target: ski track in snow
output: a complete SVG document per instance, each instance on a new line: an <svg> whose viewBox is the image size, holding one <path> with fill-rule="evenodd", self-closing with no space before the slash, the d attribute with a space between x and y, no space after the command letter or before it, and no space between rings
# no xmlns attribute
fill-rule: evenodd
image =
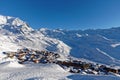
<svg viewBox="0 0 120 80"><path fill-rule="evenodd" d="M119 43L113 44L111 44L111 47L116 48L114 47L120 46L120 41Z"/></svg>
<svg viewBox="0 0 120 80"><path fill-rule="evenodd" d="M105 52L101 50L98 48L96 48L97 50L98 51L112 59L113 61L116 60Z"/></svg>

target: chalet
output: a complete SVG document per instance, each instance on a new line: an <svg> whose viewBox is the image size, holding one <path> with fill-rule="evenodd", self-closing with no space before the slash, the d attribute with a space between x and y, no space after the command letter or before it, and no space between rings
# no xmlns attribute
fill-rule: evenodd
<svg viewBox="0 0 120 80"><path fill-rule="evenodd" d="M8 54L7 52L7 57L12 58L15 56L16 52L9 52Z"/></svg>

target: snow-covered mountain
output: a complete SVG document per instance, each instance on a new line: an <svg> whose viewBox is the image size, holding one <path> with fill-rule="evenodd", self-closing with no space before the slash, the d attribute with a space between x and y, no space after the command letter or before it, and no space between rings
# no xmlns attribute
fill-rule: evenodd
<svg viewBox="0 0 120 80"><path fill-rule="evenodd" d="M120 49L120 28L103 29L91 30L66 30L58 29L52 30L44 28L37 30L32 29L27 23L18 18L7 16L0 15L0 73L0 79L5 80L58 80L84 80L82 79L89 80L97 80L95 79L104 80L109 79L114 80L118 80L120 79L119 75L120 75L119 71L120 59L119 55ZM46 64L37 64L31 62L35 61L34 62L38 60L47 60L51 61L52 58L54 63ZM54 53L58 53L59 54L61 59L56 59ZM79 71L79 74L72 74L68 71L75 72L77 71L75 70ZM111 69L113 70L109 72L109 70L108 70L106 74L106 69ZM23 48L28 48L28 49L27 53ZM24 64L20 64L18 63L23 62L26 61L26 63ZM102 72L100 66L104 65L102 66L104 66ZM92 76L91 72L95 73ZM83 69L82 71L82 69L80 65L82 65ZM109 64L105 66L104 64ZM102 63L103 64L98 64L98 63ZM104 75L108 75L109 76L104 76ZM112 64L112 68L110 68L111 66ZM92 68L94 68L93 70L92 72ZM113 66L116 65L118 66ZM78 69L73 69L76 68Z"/></svg>
<svg viewBox="0 0 120 80"><path fill-rule="evenodd" d="M48 37L54 38L58 39L62 41L72 48L70 54L75 57L80 58L82 58L106 64L115 64L119 65L120 61L119 63L120 57L119 58L120 54L119 56L120 48L120 29L118 26L118 28L102 29L92 30L92 29L81 31L83 30L64 30L58 29L54 30L46 29L40 29L39 31Z"/></svg>
<svg viewBox="0 0 120 80"><path fill-rule="evenodd" d="M120 49L120 38L119 34L120 32L120 28L102 29L92 30L83 30L85 31L79 30L64 30L60 29L52 30L44 28L37 30L32 29L27 23L23 21L18 18L8 16L4 16L0 15L0 41L1 39L0 48L1 52L3 51L7 51L16 50L19 48L27 47L28 48L39 50L45 50L57 52L63 55L64 56L72 55L74 57L78 58L82 58L90 60L96 62L107 64L113 64L120 65L119 61L120 59L119 55Z"/></svg>
<svg viewBox="0 0 120 80"><path fill-rule="evenodd" d="M11 17L7 16L4 16L0 15L0 48L1 52L4 51L9 51L13 50L13 51L24 47L38 50L45 50L52 51L62 54L64 56L68 56L71 48L61 41L54 38L46 37L45 35L38 31L31 28L27 23L23 21L18 18Z"/></svg>

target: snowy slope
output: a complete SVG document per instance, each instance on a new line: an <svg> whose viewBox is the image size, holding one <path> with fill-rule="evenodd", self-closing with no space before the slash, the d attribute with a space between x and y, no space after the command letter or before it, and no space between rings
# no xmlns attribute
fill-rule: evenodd
<svg viewBox="0 0 120 80"><path fill-rule="evenodd" d="M11 17L7 16L4 16L0 15L0 37L1 35L0 40L0 47L1 45L0 50L3 51L9 51L14 50L12 51L25 47L38 50L44 50L53 51L59 53L64 57L67 57L69 54L71 48L61 41L56 39L44 36L42 33L38 31L31 28L27 23L23 21L18 18Z"/></svg>
<svg viewBox="0 0 120 80"><path fill-rule="evenodd" d="M120 48L119 45L119 35L116 34L119 34L119 28L114 28L102 30L84 30L86 31L78 30L63 30L61 29L51 30L43 28L39 30L35 30L30 27L27 23L23 21L18 18L11 17L7 16L4 16L0 15L0 30L1 38L3 40L3 44L1 39L1 43L1 46L2 44L1 51L4 51L4 49L8 49L6 50L8 51L13 48L16 50L17 49L21 47L34 48L32 49L43 50L47 50L56 52L60 53L65 56L69 56L69 52L72 56L79 58L83 58L97 62L103 63L106 64L114 64L119 65L119 61L118 60L120 59L118 55L119 55ZM12 45L6 48L4 47L8 45ZM106 53L108 55L103 54L102 52ZM114 60L112 59L111 58L111 57L115 59ZM6 43L8 44L4 44L4 42ZM112 33L114 34L109 34ZM99 50L96 49L98 48ZM1 37L3 36L3 38Z"/></svg>
<svg viewBox="0 0 120 80"><path fill-rule="evenodd" d="M65 43L72 48L70 54L75 57L79 58L83 58L97 62L98 62L106 64L113 64L120 65L119 62L120 64L120 58L119 56L120 48L119 44L120 40L120 29L119 27L117 28L103 29L93 30L89 29L91 30L83 30L85 31L79 30L64 30L58 29L54 30L46 29L40 29L39 31L45 35L49 37L55 38L61 40ZM105 53L107 54L104 54Z"/></svg>
<svg viewBox="0 0 120 80"><path fill-rule="evenodd" d="M118 56L120 51L120 38L119 34L120 32L120 28L115 28L99 30L84 30L86 31L78 30L63 30L61 29L51 30L43 28L39 30L35 30L30 27L27 23L23 21L18 18L7 16L0 15L0 80L108 80L120 80L120 76L108 75L90 75L72 74L65 70L63 68L56 64L32 64L34 63L28 64L19 64L16 58L15 57L11 58L7 58L5 54L1 53L4 52L10 52L8 51L16 52L16 50L25 47L36 50L46 50L56 52L60 54L62 58L60 59L64 60L70 55L71 55L76 58L83 58L79 60L85 60L89 62L94 61L92 62L97 62L106 64L111 65L120 65L120 57Z"/></svg>
<svg viewBox="0 0 120 80"><path fill-rule="evenodd" d="M16 44L12 43L10 39L9 40L9 36L7 36L0 34L0 52L11 51L15 51L19 48L21 47Z"/></svg>
<svg viewBox="0 0 120 80"><path fill-rule="evenodd" d="M26 64L26 65L21 67L21 66L20 64L19 67L12 67L10 66L13 65L12 63L11 65L10 63L8 67L8 64L4 64L5 65L0 65L1 69L0 67L0 79L3 80L120 80L120 77L119 76L109 75L89 75L73 74L69 73L63 69L59 66L55 64ZM14 63L15 66L16 65L19 66L17 65L19 64Z"/></svg>
<svg viewBox="0 0 120 80"><path fill-rule="evenodd" d="M83 58L97 62L107 64L114 64L119 65L119 61L120 57L118 56L120 51L119 42L120 42L119 38L120 38L118 34L120 33L120 29L119 28L115 28L99 30L84 30L86 31L78 30L63 30L61 29L51 30L43 28L39 30L35 30L30 27L27 23L23 21L18 18L13 17L5 16L0 15L0 27L1 41L0 45L1 47L1 51L6 51L15 50L19 48L24 47L30 48L38 50L47 50L57 52L61 54L62 54L63 58L69 55L69 52L73 57L82 58ZM8 44L3 44L6 43ZM111 33L113 34L110 34ZM8 46L9 45L11 46ZM6 47L7 46L9 47ZM107 54L104 54L105 53Z"/></svg>
<svg viewBox="0 0 120 80"><path fill-rule="evenodd" d="M120 77L116 77L111 75L112 76L104 76L90 75L82 75L76 74L74 75L70 75L69 74L68 79L73 80L120 80Z"/></svg>
<svg viewBox="0 0 120 80"><path fill-rule="evenodd" d="M3 80L120 80L120 77L119 76L109 75L86 75L76 74L72 74L68 72L62 68L58 65L54 64L25 64L24 66L16 63L14 62L15 63L12 63L8 64L10 63L0 65L1 69L0 67L0 79ZM13 67L13 65L16 65L16 67Z"/></svg>
<svg viewBox="0 0 120 80"><path fill-rule="evenodd" d="M27 66L27 64L23 67L16 68L10 67L7 65L9 67L1 67L1 66L0 64L1 69L0 67L0 72L3 72L1 73L0 74L0 79L3 80L55 80L64 79L65 77L66 76L70 74L64 70L59 66L54 64L47 64L49 65L41 64L34 64L34 67L33 64L28 64Z"/></svg>

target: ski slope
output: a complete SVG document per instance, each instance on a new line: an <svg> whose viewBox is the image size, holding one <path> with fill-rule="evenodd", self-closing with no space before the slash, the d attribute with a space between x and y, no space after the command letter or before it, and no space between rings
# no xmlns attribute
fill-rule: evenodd
<svg viewBox="0 0 120 80"><path fill-rule="evenodd" d="M35 65L31 64L26 64L25 66L21 67L15 66L17 67L11 67L13 64L9 63L11 64L1 65L0 64L1 69L0 67L0 80L36 80L37 77L37 80L55 80L64 79L65 77L66 76L70 74L64 70L59 66L54 64L33 64ZM15 64L17 63L13 63Z"/></svg>

